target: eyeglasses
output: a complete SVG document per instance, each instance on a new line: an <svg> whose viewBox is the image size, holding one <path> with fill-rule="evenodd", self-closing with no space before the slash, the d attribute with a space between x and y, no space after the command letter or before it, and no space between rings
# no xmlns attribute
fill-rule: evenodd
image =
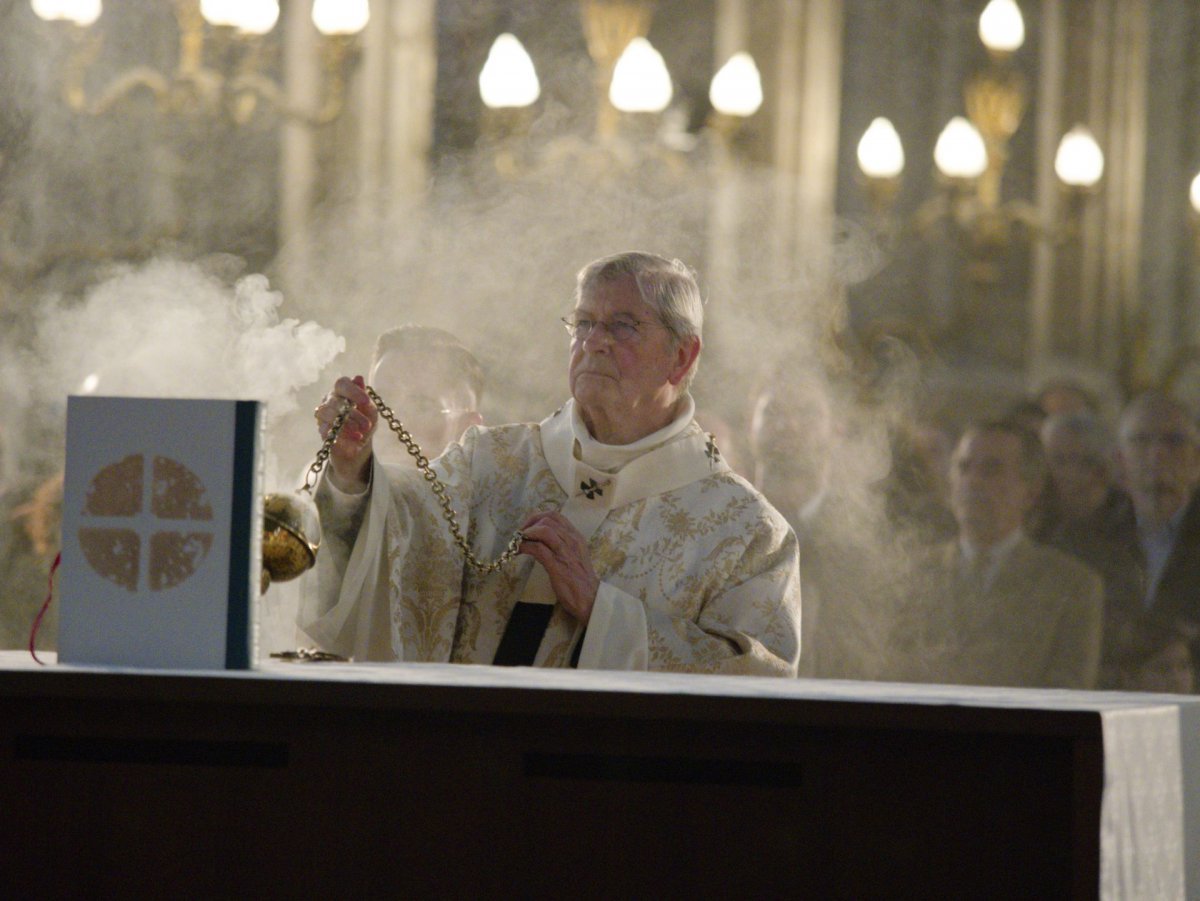
<svg viewBox="0 0 1200 901"><path fill-rule="evenodd" d="M580 317L568 316L560 319L574 340L584 341L599 327L606 329L614 342L621 343L628 341L637 337L642 326L667 328L663 324L650 321L641 321L629 318L609 321L596 320Z"/></svg>

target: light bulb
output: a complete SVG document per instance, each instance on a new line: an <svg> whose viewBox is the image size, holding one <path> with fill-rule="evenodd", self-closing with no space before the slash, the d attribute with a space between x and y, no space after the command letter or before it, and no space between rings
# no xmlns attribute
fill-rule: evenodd
<svg viewBox="0 0 1200 901"><path fill-rule="evenodd" d="M741 117L750 117L761 107L763 96L760 74L750 54L746 52L738 52L731 57L712 78L709 95L712 105L720 114Z"/></svg>
<svg viewBox="0 0 1200 901"><path fill-rule="evenodd" d="M249 34L261 35L271 31L279 17L279 6L277 0L247 0L240 5L235 24L239 31Z"/></svg>
<svg viewBox="0 0 1200 901"><path fill-rule="evenodd" d="M316 28L324 35L352 35L361 32L367 25L370 15L368 0L314 0L312 11L312 20Z"/></svg>
<svg viewBox="0 0 1200 901"><path fill-rule="evenodd" d="M871 178L896 178L902 173L905 162L903 148L899 136L891 122L887 118L877 117L872 122L859 141L857 148L857 157L859 165L864 174Z"/></svg>
<svg viewBox="0 0 1200 901"><path fill-rule="evenodd" d="M33 12L45 21L66 20L83 27L89 26L97 20L102 11L101 0L32 0L31 5Z"/></svg>
<svg viewBox="0 0 1200 901"><path fill-rule="evenodd" d="M503 33L495 39L479 76L479 87L482 102L490 108L517 108L531 106L540 96L540 84L531 58L519 40L511 33Z"/></svg>
<svg viewBox="0 0 1200 901"><path fill-rule="evenodd" d="M1023 17L1015 0L991 0L982 13L979 20L979 36L984 45L991 50L1003 53L1011 53L1018 49L1024 42L1025 33Z"/></svg>
<svg viewBox="0 0 1200 901"><path fill-rule="evenodd" d="M1070 186L1087 188L1096 184L1102 176L1104 167L1104 156L1098 144L1088 129L1082 125L1076 125L1062 139L1057 150L1055 160L1055 171L1061 181Z"/></svg>
<svg viewBox="0 0 1200 901"><path fill-rule="evenodd" d="M977 128L963 117L959 116L952 119L943 130L936 143L934 153L935 163L942 174L950 178L967 179L978 178L987 168L987 156L985 144Z"/></svg>
<svg viewBox="0 0 1200 901"><path fill-rule="evenodd" d="M210 25L236 27L239 15L240 3L236 0L200 0L200 10L203 17Z"/></svg>
<svg viewBox="0 0 1200 901"><path fill-rule="evenodd" d="M637 37L631 41L619 58L614 68L609 94L609 99L614 107L625 112L661 112L670 102L673 92L670 77L662 57L645 38Z"/></svg>

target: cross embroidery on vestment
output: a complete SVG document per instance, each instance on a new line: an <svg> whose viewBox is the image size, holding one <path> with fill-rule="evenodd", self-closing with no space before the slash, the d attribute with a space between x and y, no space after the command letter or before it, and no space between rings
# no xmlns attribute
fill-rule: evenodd
<svg viewBox="0 0 1200 901"><path fill-rule="evenodd" d="M716 443L714 435L709 432L705 450L706 454L710 461L710 465L715 467L720 460L721 453Z"/></svg>
<svg viewBox="0 0 1200 901"><path fill-rule="evenodd" d="M603 495L603 489L602 485L594 480L589 478L586 482L580 482L580 489L589 500Z"/></svg>

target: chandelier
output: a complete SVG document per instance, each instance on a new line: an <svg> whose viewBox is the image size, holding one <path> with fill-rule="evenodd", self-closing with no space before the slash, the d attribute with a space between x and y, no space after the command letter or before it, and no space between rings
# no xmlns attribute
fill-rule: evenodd
<svg viewBox="0 0 1200 901"><path fill-rule="evenodd" d="M611 143L618 135L623 117L655 117L667 110L673 98L673 82L661 53L647 40L654 4L636 0L581 0L580 11L588 53L593 65L596 100L595 140L599 143ZM479 77L480 98L490 111L530 109L540 97L540 86L534 62L517 37L507 32L496 37ZM755 114L764 100L758 68L748 51L739 51L726 60L712 79L709 96L715 113L713 123L727 131L738 122Z"/></svg>
<svg viewBox="0 0 1200 901"><path fill-rule="evenodd" d="M1032 203L1021 199L1001 200L1001 184L1009 157L1009 142L1021 123L1028 96L1024 77L1012 64L1012 56L1024 43L1024 21L1015 0L991 0L979 18L979 37L988 52L988 65L966 81L963 93L965 116L956 116L947 123L935 143L934 159L941 191L918 208L911 225L920 233L926 233L939 221L950 221L978 258L1006 248L1020 229L1036 237L1060 241L1076 232L1084 201L1093 193L1104 172L1104 155L1090 131L1082 124L1075 125L1061 138L1053 166L1066 200L1063 220L1046 223ZM869 199L877 215L889 221L905 165L902 141L889 119L880 116L871 123L857 145L857 158ZM986 280L995 276L994 268L983 261L974 268L973 275Z"/></svg>
<svg viewBox="0 0 1200 901"><path fill-rule="evenodd" d="M289 104L283 89L262 71L267 35L274 29L280 13L278 0L172 0L178 31L177 66L167 74L147 65L135 65L93 91L89 77L103 47L103 31L95 26L103 12L101 0L30 0L33 11L41 19L67 30L73 50L63 72L62 95L68 107L79 113L103 115L136 92L149 92L161 112L174 115L223 114L238 125L250 121L263 103L290 119L314 126L329 124L342 113L345 97L345 82L357 36L369 20L368 0L314 0L311 21L321 35L320 50L324 84L322 101L316 109L302 109Z"/></svg>

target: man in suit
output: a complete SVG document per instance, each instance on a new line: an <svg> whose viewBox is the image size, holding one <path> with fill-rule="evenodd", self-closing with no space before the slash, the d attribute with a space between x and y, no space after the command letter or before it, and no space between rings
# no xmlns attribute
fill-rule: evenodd
<svg viewBox="0 0 1200 901"><path fill-rule="evenodd" d="M1007 420L968 426L953 453L950 478L951 504L960 534L937 548L915 567L916 581L910 592L910 607L900 625L897 643L906 656L900 676L918 681L1007 686L1093 688L1099 668L1103 615L1103 582L1093 570L1068 554L1035 543L1024 534L1024 521L1036 503L1045 479L1045 461L1038 436Z"/></svg>
<svg viewBox="0 0 1200 901"><path fill-rule="evenodd" d="M1041 436L1050 472L1048 515L1034 538L1077 557L1101 575L1105 586L1105 620L1099 688L1120 688L1121 670L1126 652L1124 647L1141 617L1145 582L1142 558L1125 536L1134 528L1133 504L1126 492L1117 485L1114 433L1095 414L1087 412L1050 415L1042 427Z"/></svg>
<svg viewBox="0 0 1200 901"><path fill-rule="evenodd" d="M1200 477L1200 433L1189 410L1175 399L1158 392L1146 392L1129 402L1119 421L1117 457L1121 479L1133 503L1134 517L1124 528L1123 540L1142 562L1146 573L1141 613L1158 619L1175 621L1192 628L1200 627L1200 503L1196 498L1196 487Z"/></svg>

